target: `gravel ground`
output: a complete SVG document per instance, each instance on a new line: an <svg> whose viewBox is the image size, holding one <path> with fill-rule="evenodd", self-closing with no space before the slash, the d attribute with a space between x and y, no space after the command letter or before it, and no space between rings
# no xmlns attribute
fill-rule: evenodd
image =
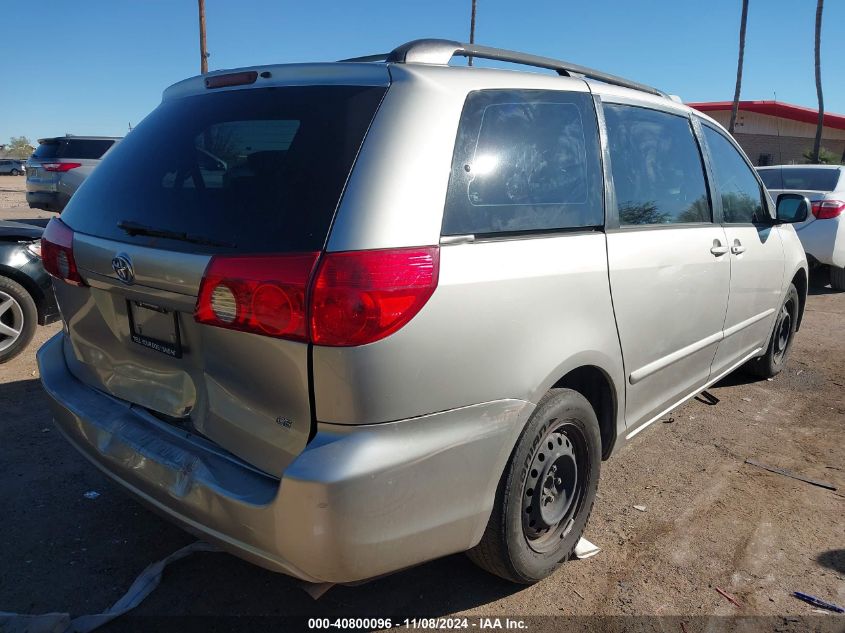
<svg viewBox="0 0 845 633"><path fill-rule="evenodd" d="M811 290L804 322L785 372L771 381L758 381L736 374L709 390L720 400L713 406L693 400L643 432L603 467L598 499L586 535L603 549L595 558L568 563L552 577L532 587L515 587L481 572L459 554L356 587L335 587L316 602L306 595L295 580L252 566L224 553L200 553L169 568L160 587L131 616L108 625L104 630L143 630L151 621L137 616L212 615L326 617L373 616L394 618L443 616L630 615L696 617L718 615L773 616L789 631L790 617L813 615L813 608L790 596L796 589L845 605L845 449L841 438L845 418L845 294L818 287ZM0 370L0 498L5 502L0 536L0 611L31 613L66 611L76 615L101 611L121 596L144 566L194 540L136 503L75 452L53 427L37 377L34 350L60 327L40 328L32 348ZM836 493L745 464L747 457L837 485ZM1 197L0 219L9 219L22 205ZM156 628L182 629L175 619L155 619ZM845 627L845 616L825 616L824 626ZM229 621L229 629L254 630L248 619ZM737 599L738 608L719 594L716 586ZM0 188L4 197L10 188L3 177ZM94 500L83 495L93 489L101 494ZM675 623L654 630L682 630ZM687 624L690 633L702 627Z"/></svg>
<svg viewBox="0 0 845 633"><path fill-rule="evenodd" d="M28 208L24 195L21 193L25 191L25 176L12 176L2 175L0 178L0 209Z"/></svg>
<svg viewBox="0 0 845 633"><path fill-rule="evenodd" d="M25 177L0 175L0 220L28 220L39 219L44 220L57 215L51 212L29 208L25 198Z"/></svg>

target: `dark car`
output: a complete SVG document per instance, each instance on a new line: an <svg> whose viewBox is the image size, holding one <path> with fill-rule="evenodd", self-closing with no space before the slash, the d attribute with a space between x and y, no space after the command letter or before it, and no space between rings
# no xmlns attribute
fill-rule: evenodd
<svg viewBox="0 0 845 633"><path fill-rule="evenodd" d="M59 314L50 278L42 266L40 241L43 227L15 222L0 221L0 363L4 363L24 350L32 338L37 324L44 325L58 320Z"/></svg>

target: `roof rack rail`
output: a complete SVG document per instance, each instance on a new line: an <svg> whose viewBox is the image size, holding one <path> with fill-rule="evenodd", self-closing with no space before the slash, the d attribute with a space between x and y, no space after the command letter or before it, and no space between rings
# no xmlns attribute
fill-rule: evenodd
<svg viewBox="0 0 845 633"><path fill-rule="evenodd" d="M403 44L389 53L339 60L345 62L365 62L384 61L390 63L417 63L447 65L453 56L473 57L512 63L554 70L561 76L579 76L668 98L667 94L653 87L576 64L560 60L514 51L442 39L420 39Z"/></svg>

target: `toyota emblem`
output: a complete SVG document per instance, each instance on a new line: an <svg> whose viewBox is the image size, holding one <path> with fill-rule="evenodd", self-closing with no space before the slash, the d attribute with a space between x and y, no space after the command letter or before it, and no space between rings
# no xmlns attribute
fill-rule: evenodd
<svg viewBox="0 0 845 633"><path fill-rule="evenodd" d="M126 284L132 284L135 279L135 275L131 260L127 254L123 253L119 253L111 260L112 267L119 279Z"/></svg>

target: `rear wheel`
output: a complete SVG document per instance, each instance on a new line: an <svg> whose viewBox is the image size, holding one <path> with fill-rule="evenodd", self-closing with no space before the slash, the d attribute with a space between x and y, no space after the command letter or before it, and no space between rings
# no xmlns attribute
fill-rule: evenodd
<svg viewBox="0 0 845 633"><path fill-rule="evenodd" d="M11 171L11 175L14 176L16 176L20 175L21 172L17 169L12 169Z"/></svg>
<svg viewBox="0 0 845 633"><path fill-rule="evenodd" d="M570 557L584 530L594 502L599 475L601 456L600 430L595 414L589 403L580 393L567 389L551 390L540 403L523 431L499 484L493 510L487 527L480 543L468 553L469 557L484 570L516 583L527 584L539 581L554 572L560 564Z"/></svg>
<svg viewBox="0 0 845 633"><path fill-rule="evenodd" d="M775 326L765 354L749 363L746 368L753 374L765 378L770 378L780 373L788 359L797 325L799 313L799 296L795 285L791 285L776 317Z"/></svg>
<svg viewBox="0 0 845 633"><path fill-rule="evenodd" d="M845 268L841 268L832 266L830 268L830 278L831 288L842 291L845 290Z"/></svg>
<svg viewBox="0 0 845 633"><path fill-rule="evenodd" d="M8 278L0 277L0 363L6 362L19 354L28 345L34 334L37 322L37 309L31 296L20 284Z"/></svg>

